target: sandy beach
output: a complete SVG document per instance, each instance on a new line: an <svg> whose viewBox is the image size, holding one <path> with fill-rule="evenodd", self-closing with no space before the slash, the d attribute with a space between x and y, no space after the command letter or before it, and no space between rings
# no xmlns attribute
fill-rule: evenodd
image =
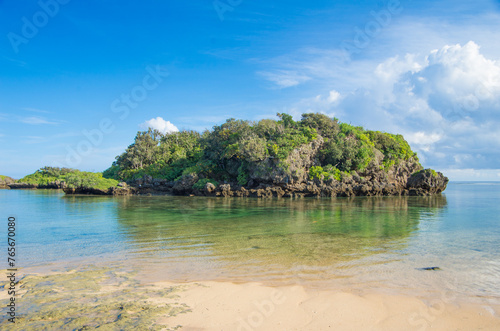
<svg viewBox="0 0 500 331"><path fill-rule="evenodd" d="M72 330L101 328L115 330L145 329L152 330L236 330L240 331L267 330L500 330L500 303L497 297L458 297L454 291L425 292L421 295L411 295L381 287L377 289L360 289L355 286L347 287L313 288L300 285L282 286L271 286L255 282L232 283L228 281L170 282L166 281L140 282L136 273L118 271L113 267L103 268L90 266L79 270L73 269L65 272L31 273L22 278L18 284L16 327L23 330ZM6 291L0 291L0 301L6 304L9 299ZM15 326L3 320L0 326L10 328ZM9 286L7 282L1 282L1 287Z"/></svg>
<svg viewBox="0 0 500 331"><path fill-rule="evenodd" d="M158 321L172 326L181 325L181 330L306 330L494 330L500 329L500 305L490 303L486 305L449 302L449 298L441 297L429 300L406 296L377 293L360 294L330 290L318 290L306 289L302 286L270 287L256 283L236 284L225 282L202 282L189 284L188 289L180 294L179 301L188 305L193 311ZM173 286L168 283L159 283L160 286Z"/></svg>

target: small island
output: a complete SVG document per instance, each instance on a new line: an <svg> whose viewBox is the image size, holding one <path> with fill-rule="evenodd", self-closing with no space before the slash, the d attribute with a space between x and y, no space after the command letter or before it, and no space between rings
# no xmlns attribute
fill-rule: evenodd
<svg viewBox="0 0 500 331"><path fill-rule="evenodd" d="M16 182L15 179L12 178L8 176L0 175L0 189L2 189L9 188L9 184L12 184Z"/></svg>
<svg viewBox="0 0 500 331"><path fill-rule="evenodd" d="M202 133L194 131L183 131L164 134L151 129L137 133L134 141L123 154L117 156L113 165L102 173L84 172L72 169L46 167L13 183L6 184L11 188L52 188L63 189L66 194L104 194L113 195L160 194L237 197L341 197L364 196L420 196L438 194L446 189L448 178L432 169L424 169L402 135L367 130L318 113L303 114L301 121L296 121L288 114L278 113L279 120L265 119L255 122L231 119Z"/></svg>

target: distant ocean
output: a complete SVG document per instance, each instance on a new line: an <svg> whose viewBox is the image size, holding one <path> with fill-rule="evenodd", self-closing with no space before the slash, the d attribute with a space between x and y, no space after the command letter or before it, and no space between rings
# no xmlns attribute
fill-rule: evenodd
<svg viewBox="0 0 500 331"><path fill-rule="evenodd" d="M139 273L142 280L198 281L203 280L259 281L268 284L299 284L312 287L347 287L353 289L376 289L420 295L430 292L452 293L467 299L484 298L497 301L500 294L500 183L451 182L442 196L424 197L386 197L319 199L274 199L182 197L158 196L149 197L65 196L62 192L47 190L0 190L0 208L6 224L8 216L14 216L17 222L16 237L17 263L22 273L44 270L64 270L70 266L93 265L110 265ZM6 251L6 240L1 240L1 251ZM3 231L6 239L8 229L5 224ZM422 270L436 266L440 270Z"/></svg>

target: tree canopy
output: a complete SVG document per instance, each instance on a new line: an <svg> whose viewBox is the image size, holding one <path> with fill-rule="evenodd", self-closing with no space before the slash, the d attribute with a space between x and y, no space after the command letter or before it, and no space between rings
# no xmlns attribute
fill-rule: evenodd
<svg viewBox="0 0 500 331"><path fill-rule="evenodd" d="M366 130L361 127L348 124L322 114L314 113L303 114L300 121L294 121L291 115L283 113L277 113L279 120L265 119L255 122L231 118L221 125L217 125L201 134L195 131L183 131L164 134L152 129L138 132L132 144L121 155L117 156L112 166L103 173L104 177L120 180L132 180L148 175L157 178L173 181L186 174L195 173L200 177L200 183L223 181L237 182L244 186L248 180L247 172L250 165L272 159L282 161L280 164L286 167L286 161L292 151L321 137L323 142L317 156L317 166L308 169L310 178L321 176L339 180L341 173L362 172L373 162L377 151L383 156L382 163L378 166L386 170L403 160L416 159L416 155L401 135Z"/></svg>

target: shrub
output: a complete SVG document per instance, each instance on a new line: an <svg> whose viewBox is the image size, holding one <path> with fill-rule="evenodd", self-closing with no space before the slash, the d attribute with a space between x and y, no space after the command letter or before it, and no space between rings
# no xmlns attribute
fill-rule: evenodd
<svg viewBox="0 0 500 331"><path fill-rule="evenodd" d="M103 190L107 190L111 187L117 186L118 182L117 180L103 178L101 173L82 172L79 171L68 174L66 177L66 183L69 188L93 188Z"/></svg>
<svg viewBox="0 0 500 331"><path fill-rule="evenodd" d="M289 114L278 114L279 120L265 119L256 123L247 121L231 119L202 134L192 131L183 131L163 135L153 130L138 133L134 142L122 155L118 156L113 166L104 172L104 177L122 180L131 180L147 175L157 178L172 180L179 178L182 174L195 173L204 177L234 182L244 185L248 182L248 164L257 165L268 158L278 159L276 164L288 159L292 151L322 136L324 143L317 155L324 172L335 178L340 178L339 172L357 171L363 173L375 156L375 149L379 149L384 155L381 166L386 171L402 160L416 159L416 154L412 152L409 145L402 136L374 131L367 131L362 127L340 122L322 114L303 114L301 121L295 121ZM337 170L325 170L329 164ZM245 168L237 168L245 163Z"/></svg>
<svg viewBox="0 0 500 331"><path fill-rule="evenodd" d="M320 166L314 166L310 168L309 173L309 179L313 180L315 178L323 180L324 179L332 178L338 181L340 181L341 180L342 172L337 168L329 164L324 167L324 168Z"/></svg>
<svg viewBox="0 0 500 331"><path fill-rule="evenodd" d="M119 180L120 178L119 173L120 169L117 165L113 165L107 169L103 172L103 176L104 178L113 179Z"/></svg>
<svg viewBox="0 0 500 331"><path fill-rule="evenodd" d="M207 183L211 183L215 186L219 185L218 184L218 182L212 179L205 178L197 181L193 186L193 188L200 190L204 188Z"/></svg>
<svg viewBox="0 0 500 331"><path fill-rule="evenodd" d="M412 151L408 143L403 137L402 135L398 135L377 131L368 131L367 133L371 140L373 141L375 148L379 149L384 155L383 164L383 168L387 171L394 165L398 164L402 160L408 160L412 158L418 161L417 154Z"/></svg>
<svg viewBox="0 0 500 331"><path fill-rule="evenodd" d="M248 182L249 175L248 175L246 166L243 162L238 169L238 173L237 180L238 184L242 186L246 185Z"/></svg>

